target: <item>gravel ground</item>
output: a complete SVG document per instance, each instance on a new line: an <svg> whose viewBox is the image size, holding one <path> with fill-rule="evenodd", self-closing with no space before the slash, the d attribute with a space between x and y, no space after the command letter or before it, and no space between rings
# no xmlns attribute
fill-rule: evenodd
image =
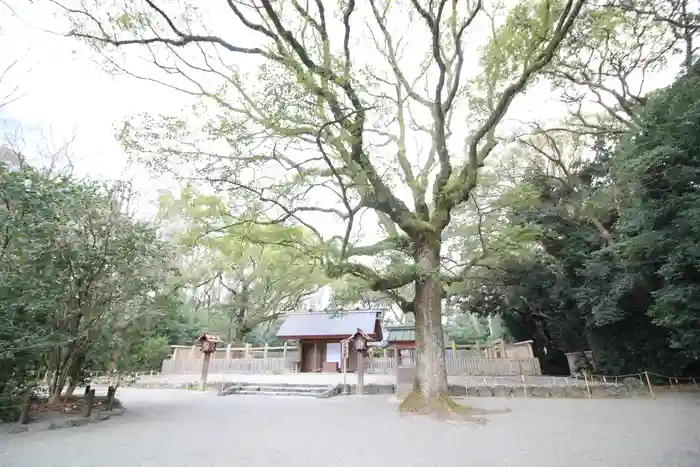
<svg viewBox="0 0 700 467"><path fill-rule="evenodd" d="M447 424L423 418L397 415L396 406L384 396L340 397L324 400L283 397L247 396L216 397L213 393L159 389L123 389L118 395L128 410L123 416L102 423L69 429L0 436L0 467L256 467L298 466L311 467L391 467L395 465L430 467L470 466L487 467L700 467L700 430L696 427L700 414L700 397L682 394L664 395L658 399L586 400L556 399L467 399L463 402L486 408L512 408L510 413L489 415L490 421L486 426Z"/></svg>

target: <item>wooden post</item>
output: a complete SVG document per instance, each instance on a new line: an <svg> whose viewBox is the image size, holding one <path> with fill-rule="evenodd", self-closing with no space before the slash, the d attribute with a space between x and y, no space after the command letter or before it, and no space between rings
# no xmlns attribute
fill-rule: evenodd
<svg viewBox="0 0 700 467"><path fill-rule="evenodd" d="M84 417L90 417L94 403L95 399L95 389L91 389L88 393L86 399L85 397Z"/></svg>
<svg viewBox="0 0 700 467"><path fill-rule="evenodd" d="M589 383L588 384L587 372L583 372L585 381L585 384L589 400L592 397L591 394Z"/></svg>
<svg viewBox="0 0 700 467"><path fill-rule="evenodd" d="M188 358L191 359L195 359L196 351L196 347L194 344L190 349Z"/></svg>
<svg viewBox="0 0 700 467"><path fill-rule="evenodd" d="M528 398L527 389L527 387L524 375L521 372L521 380L523 383L524 395L526 399Z"/></svg>
<svg viewBox="0 0 700 467"><path fill-rule="evenodd" d="M20 425L24 425L29 423L31 405L33 393L33 388L29 387L26 391L20 416L18 421Z"/></svg>
<svg viewBox="0 0 700 467"><path fill-rule="evenodd" d="M457 349L456 343L453 339L451 342L451 346L453 354L452 357L455 358Z"/></svg>
<svg viewBox="0 0 700 467"><path fill-rule="evenodd" d="M509 357L507 355L506 352L506 347L505 343L503 339L500 339L501 354L501 358L505 359Z"/></svg>
<svg viewBox="0 0 700 467"><path fill-rule="evenodd" d="M349 389L347 383L347 366L348 360L349 344L347 340L343 340L341 343L341 356L343 376L343 392L342 390L343 395L349 395Z"/></svg>
<svg viewBox="0 0 700 467"><path fill-rule="evenodd" d="M203 357L201 374L200 383L200 390L204 392L206 384L211 356L211 352L205 352Z"/></svg>
<svg viewBox="0 0 700 467"><path fill-rule="evenodd" d="M230 344L228 344L226 350L226 360L230 360L231 358L231 353L232 345Z"/></svg>
<svg viewBox="0 0 700 467"><path fill-rule="evenodd" d="M311 371L318 372L319 372L321 368L319 366L320 356L318 350L318 342L314 340L313 349L313 370Z"/></svg>
<svg viewBox="0 0 700 467"><path fill-rule="evenodd" d="M249 359L250 357L250 344L248 343L246 343L244 347L244 357L245 359Z"/></svg>
<svg viewBox="0 0 700 467"><path fill-rule="evenodd" d="M479 356L483 356L481 354L481 349L480 342L477 340L475 343L475 348Z"/></svg>
<svg viewBox="0 0 700 467"><path fill-rule="evenodd" d="M644 371L645 374L647 385L648 386L651 398L655 398L649 376L648 371Z"/></svg>
<svg viewBox="0 0 700 467"><path fill-rule="evenodd" d="M292 368L288 368L287 363L287 341L284 341L283 344L283 350L282 354L283 364L283 369L286 370L292 370Z"/></svg>
<svg viewBox="0 0 700 467"><path fill-rule="evenodd" d="M356 395L362 396L364 393L364 357L363 352L356 352L358 360L357 379L356 391Z"/></svg>
<svg viewBox="0 0 700 467"><path fill-rule="evenodd" d="M263 356L263 362L264 368L267 368L268 354L268 344L266 341L264 345Z"/></svg>
<svg viewBox="0 0 700 467"><path fill-rule="evenodd" d="M106 402L107 406L107 410L111 410L116 391L116 389L113 385L108 387L107 396L107 400Z"/></svg>

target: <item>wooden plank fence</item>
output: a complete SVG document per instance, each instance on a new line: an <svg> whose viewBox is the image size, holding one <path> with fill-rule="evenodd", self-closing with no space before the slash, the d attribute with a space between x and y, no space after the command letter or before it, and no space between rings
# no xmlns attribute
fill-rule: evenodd
<svg viewBox="0 0 700 467"><path fill-rule="evenodd" d="M542 375L538 358L516 359L494 358L486 357L483 353L472 350L446 350L446 363L448 375L453 376L473 375L484 376L513 376L518 375L537 376ZM274 354L253 358L253 354L248 358L213 358L210 362L209 374L272 374L295 373L299 372L299 357L296 349L290 348L284 355ZM378 356L368 356L365 361L365 369L368 374L396 374L396 359L390 355L394 352L383 352ZM161 374L199 374L201 370L202 360L198 359L168 359L163 362ZM402 351L401 366L414 366L415 362L412 351Z"/></svg>
<svg viewBox="0 0 700 467"><path fill-rule="evenodd" d="M477 357L462 357L454 358L446 356L446 367L448 376L464 376L468 375L489 376L516 376L520 375L533 376L538 376L542 374L538 358L524 359L501 359ZM366 372L370 374L395 374L396 368L396 361L393 357L385 358L379 357L367 358L366 365ZM413 358L402 357L401 366L416 366Z"/></svg>
<svg viewBox="0 0 700 467"><path fill-rule="evenodd" d="M272 374L291 373L298 372L298 366L293 357L289 357L249 358L213 359L210 361L209 374ZM202 367L202 359L172 360L168 359L163 361L161 374L197 374L201 373Z"/></svg>

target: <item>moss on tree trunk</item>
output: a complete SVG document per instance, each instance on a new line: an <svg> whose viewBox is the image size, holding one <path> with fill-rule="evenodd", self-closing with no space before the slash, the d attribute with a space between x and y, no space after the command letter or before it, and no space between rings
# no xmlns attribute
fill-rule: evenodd
<svg viewBox="0 0 700 467"><path fill-rule="evenodd" d="M442 302L443 296L442 285L436 273L423 275L415 284L415 294L413 305L415 316L416 349L415 354L416 371L412 390L399 406L399 411L433 415L441 418L468 417L471 413L471 408L459 404L450 397L446 367L442 319ZM414 258L422 271L439 271L439 243L434 242L415 247Z"/></svg>

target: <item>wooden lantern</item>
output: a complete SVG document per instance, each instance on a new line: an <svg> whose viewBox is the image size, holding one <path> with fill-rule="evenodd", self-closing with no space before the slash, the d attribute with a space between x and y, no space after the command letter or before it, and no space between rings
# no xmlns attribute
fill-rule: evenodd
<svg viewBox="0 0 700 467"><path fill-rule="evenodd" d="M352 348L357 352L365 353L368 349L368 342L373 340L370 336L360 329L358 328L356 333L355 333L347 339L352 343Z"/></svg>
<svg viewBox="0 0 700 467"><path fill-rule="evenodd" d="M347 338L348 341L352 347L356 351L357 361L357 374L356 395L363 395L364 391L364 361L366 353L369 347L368 342L374 340L366 333L357 327L357 331L352 335Z"/></svg>
<svg viewBox="0 0 700 467"><path fill-rule="evenodd" d="M197 340L201 347L200 348L202 352L206 354L210 354L216 351L216 345L222 341L217 335L213 333L203 332Z"/></svg>

